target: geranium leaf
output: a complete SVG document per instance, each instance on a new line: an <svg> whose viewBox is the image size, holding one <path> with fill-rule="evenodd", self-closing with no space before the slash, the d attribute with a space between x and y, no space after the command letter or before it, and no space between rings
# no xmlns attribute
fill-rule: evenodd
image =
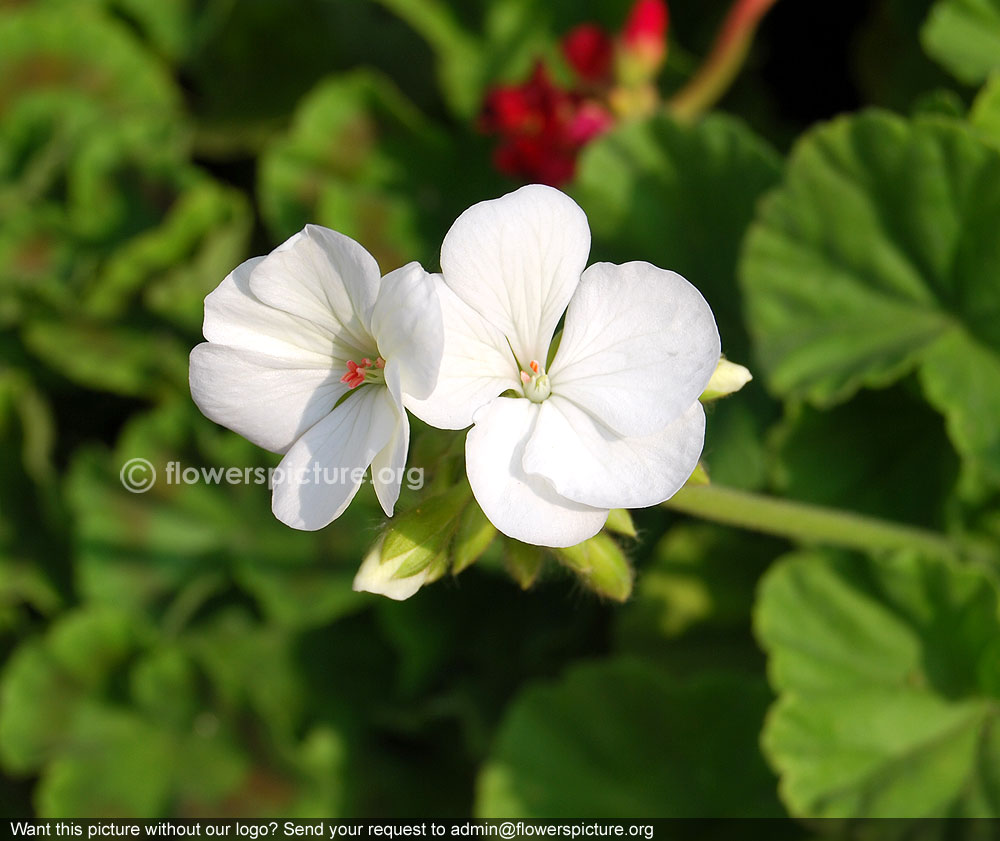
<svg viewBox="0 0 1000 841"><path fill-rule="evenodd" d="M755 744L769 695L762 679L721 673L682 681L638 660L613 659L602 663L577 667L557 682L529 687L512 703L479 781L475 814L481 818L543 817L607 818L626 817L777 816L782 813L774 798L773 783ZM733 757L739 756L739 774L733 774Z"/></svg>
<svg viewBox="0 0 1000 841"><path fill-rule="evenodd" d="M769 675L780 697L770 714L762 737L765 751L782 778L780 791L787 806L796 816L853 818L997 816L1000 812L996 770L1000 765L1000 743L994 723L1000 711L995 663L999 630L996 585L981 572L907 554L878 562L855 556L804 553L783 559L763 580L756 612L756 633L770 656Z"/></svg>
<svg viewBox="0 0 1000 841"><path fill-rule="evenodd" d="M794 151L784 184L768 198L747 240L742 269L747 294L749 323L773 391L823 407L845 400L862 387L884 387L917 368L928 400L946 417L949 435L971 473L1000 483L1000 428L992 420L1000 415L1000 288L995 281L1000 271L1000 154L961 123L938 119L907 121L879 111L831 122L808 135Z"/></svg>
<svg viewBox="0 0 1000 841"><path fill-rule="evenodd" d="M1000 68L1000 0L938 0L931 10L921 32L921 38L927 52L960 80L969 84L979 83L993 70Z"/></svg>

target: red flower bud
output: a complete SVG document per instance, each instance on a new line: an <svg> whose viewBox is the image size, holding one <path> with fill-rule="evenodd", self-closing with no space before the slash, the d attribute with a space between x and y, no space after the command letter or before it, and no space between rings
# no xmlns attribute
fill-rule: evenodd
<svg viewBox="0 0 1000 841"><path fill-rule="evenodd" d="M669 20L669 10L664 0L636 0L628 16L622 34L622 43L626 51L640 59L643 65L650 69L658 68L666 53L666 37Z"/></svg>

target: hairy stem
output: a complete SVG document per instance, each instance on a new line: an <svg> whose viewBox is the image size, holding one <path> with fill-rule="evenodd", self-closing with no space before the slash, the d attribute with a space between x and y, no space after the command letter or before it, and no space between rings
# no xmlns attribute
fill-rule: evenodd
<svg viewBox="0 0 1000 841"><path fill-rule="evenodd" d="M693 78L668 103L668 109L677 119L690 121L713 106L728 89L738 74L748 54L755 33L760 21L776 0L736 0L730 9L708 56Z"/></svg>
<svg viewBox="0 0 1000 841"><path fill-rule="evenodd" d="M663 505L667 508L713 521L808 543L817 543L867 551L909 549L940 557L956 558L963 553L958 546L942 535L918 528L888 522L859 514L766 496L714 485L697 485L684 487Z"/></svg>

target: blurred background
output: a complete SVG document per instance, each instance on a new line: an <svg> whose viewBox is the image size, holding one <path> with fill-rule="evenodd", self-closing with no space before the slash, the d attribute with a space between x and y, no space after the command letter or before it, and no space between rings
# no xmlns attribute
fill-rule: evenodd
<svg viewBox="0 0 1000 841"><path fill-rule="evenodd" d="M263 485L158 484L142 495L123 490L118 471L133 456L157 465L268 467L278 460L200 416L187 391L187 353L199 342L204 298L240 261L269 251L309 221L329 226L363 242L386 272L415 258L435 271L442 237L463 208L536 179L559 184L583 204L595 233L592 259L647 260L682 272L703 291L717 313L726 354L760 376L710 412L705 464L714 483L849 509L927 528L951 528L961 461L942 418L907 371L825 407L778 399L759 367L738 279L741 247L762 195L781 183L787 151L820 121L868 106L961 116L975 93L925 54L919 34L932 3L919 0L769 3L736 79L695 110L720 110L704 122L669 114L667 104L695 79L734 5L726 0L670 0L666 51L629 72L625 0L0 0L0 715L0 811L10 816L141 817L784 816L802 797L777 788L782 762L761 752L760 731L774 695L750 617L760 576L792 544L654 509L634 513L638 536L620 541L638 577L627 602L600 596L554 561L525 590L505 570L505 550L497 541L478 563L399 604L351 591L351 579L383 522L369 488L336 523L318 533L297 533L274 520ZM596 54L567 51L567 35L586 22ZM583 112L595 118L583 134L565 134L561 115Z"/></svg>

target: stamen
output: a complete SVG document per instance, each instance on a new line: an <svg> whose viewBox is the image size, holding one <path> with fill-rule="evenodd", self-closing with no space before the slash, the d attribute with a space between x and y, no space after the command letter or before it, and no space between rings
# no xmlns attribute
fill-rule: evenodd
<svg viewBox="0 0 1000 841"><path fill-rule="evenodd" d="M537 374L539 373L539 363L533 359L529 364L529 366L534 373Z"/></svg>
<svg viewBox="0 0 1000 841"><path fill-rule="evenodd" d="M343 383L347 384L350 389L354 389L360 385L365 381L364 375L356 368L354 371L350 371L342 376L340 380Z"/></svg>
<svg viewBox="0 0 1000 841"><path fill-rule="evenodd" d="M367 382L375 382L380 383L384 382L384 376L381 372L385 365L385 361L380 355L375 362L366 357L362 359L360 365L352 360L346 361L347 372L341 377L340 381L346 384L352 390Z"/></svg>
<svg viewBox="0 0 1000 841"><path fill-rule="evenodd" d="M530 382L531 376L525 372L521 370L520 376L522 383L526 385Z"/></svg>

